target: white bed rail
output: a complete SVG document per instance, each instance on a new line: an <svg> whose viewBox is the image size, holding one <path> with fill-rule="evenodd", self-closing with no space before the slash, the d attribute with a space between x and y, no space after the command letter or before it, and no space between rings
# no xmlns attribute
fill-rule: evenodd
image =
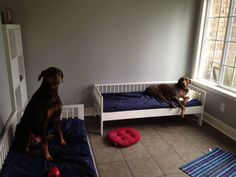
<svg viewBox="0 0 236 177"><path fill-rule="evenodd" d="M203 107L204 107L206 95L206 92L203 90L199 88L192 85L189 85L189 89L190 91L194 91L194 92L198 94L196 95L198 95L196 99L200 101L201 102Z"/></svg>
<svg viewBox="0 0 236 177"><path fill-rule="evenodd" d="M175 83L175 81L171 81L165 82L167 81L164 81L160 82L146 82L138 83L140 82L134 83L124 83L106 84L95 84L95 88L97 88L100 93L115 93L130 92L143 91L149 86L154 84L169 83Z"/></svg>
<svg viewBox="0 0 236 177"><path fill-rule="evenodd" d="M76 118L78 118L84 120L84 105L82 104L78 104L74 105L63 105L63 107L61 115L61 119Z"/></svg>
<svg viewBox="0 0 236 177"><path fill-rule="evenodd" d="M2 133L0 139L0 171L2 168L2 166L9 150L10 146L12 142L16 126L16 125L18 121L17 116L17 112L13 112L15 113L12 113L6 125L2 131Z"/></svg>
<svg viewBox="0 0 236 177"><path fill-rule="evenodd" d="M175 81L167 81L169 82L163 81L159 81L161 82L149 82L125 83L120 83L102 84L95 84L94 87L94 116L99 115L102 117L103 111L103 99L102 94L105 93L113 93L132 92L139 92L143 91L149 86L154 84L169 83L175 83Z"/></svg>
<svg viewBox="0 0 236 177"><path fill-rule="evenodd" d="M0 137L0 172L3 164L8 152L14 136L16 126L20 119L19 116L19 112L14 112L10 117L5 127L2 132L2 133ZM75 105L63 105L61 117L62 118L68 119L69 118L78 118L84 120L84 105L82 104L79 104ZM22 114L21 112L20 115Z"/></svg>

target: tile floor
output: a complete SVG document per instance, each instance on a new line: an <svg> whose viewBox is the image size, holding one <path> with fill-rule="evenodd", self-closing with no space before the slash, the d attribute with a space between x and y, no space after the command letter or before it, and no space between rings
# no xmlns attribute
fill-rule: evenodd
<svg viewBox="0 0 236 177"><path fill-rule="evenodd" d="M183 177L188 176L179 169L180 166L198 157L207 152L209 148L220 147L224 148L226 150L236 153L236 143L209 125L204 122L202 127L198 126L194 116L188 116L184 119L180 119L177 115L176 117L150 118L105 122L104 127L104 135L100 137L99 130L99 118L87 117L85 120L97 167L100 177ZM141 135L141 139L138 143L126 148L118 148L111 145L105 137L106 133L111 130L123 126L133 127L139 131Z"/></svg>

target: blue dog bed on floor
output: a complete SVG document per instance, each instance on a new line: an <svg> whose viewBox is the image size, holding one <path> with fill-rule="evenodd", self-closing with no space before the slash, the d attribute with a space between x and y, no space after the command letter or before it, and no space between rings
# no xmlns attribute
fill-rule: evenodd
<svg viewBox="0 0 236 177"><path fill-rule="evenodd" d="M58 167L60 171L62 177L97 177L95 168L90 150L87 139L87 133L85 127L84 121L76 118L74 119L62 120L62 130L67 144L68 145L64 147L59 145L56 137L49 141L49 150L54 160L50 161L45 160L42 156L34 156L26 154L21 154L14 151L10 150L5 161L2 169L0 175L0 177L47 177L49 169L54 166Z"/></svg>

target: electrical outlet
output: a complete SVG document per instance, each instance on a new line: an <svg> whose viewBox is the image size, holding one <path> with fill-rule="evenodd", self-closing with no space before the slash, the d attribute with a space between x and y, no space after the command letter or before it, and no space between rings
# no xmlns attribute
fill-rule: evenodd
<svg viewBox="0 0 236 177"><path fill-rule="evenodd" d="M220 111L223 112L225 111L225 103L221 102L220 105Z"/></svg>

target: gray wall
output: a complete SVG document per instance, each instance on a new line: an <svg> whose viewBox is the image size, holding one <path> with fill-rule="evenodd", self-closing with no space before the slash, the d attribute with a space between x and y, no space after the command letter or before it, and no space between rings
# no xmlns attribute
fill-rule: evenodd
<svg viewBox="0 0 236 177"><path fill-rule="evenodd" d="M128 82L172 80L176 80L181 76L191 74L191 52L193 40L194 25L198 0L91 0L71 0L67 2L60 0L42 1L20 0L5 0L3 7L12 7L15 22L22 25L23 39L28 91L30 97L40 84L37 80L39 73L44 69L50 66L56 66L61 68L64 72L65 77L60 89L60 93L63 103L85 103L85 106L91 106L90 87L95 83Z"/></svg>
<svg viewBox="0 0 236 177"><path fill-rule="evenodd" d="M213 116L217 118L221 121L224 122L229 125L236 129L236 123L235 119L236 111L236 102L223 96L219 95L218 96L215 92L208 90L207 91L207 98L206 111ZM224 112L220 111L220 104L223 103L225 104L225 108Z"/></svg>
<svg viewBox="0 0 236 177"><path fill-rule="evenodd" d="M89 96L89 88L94 83L127 82L165 80L174 80L183 75L190 75L192 68L192 60L191 56L192 42L195 32L194 24L199 4L196 0L142 0L138 1L130 0L103 0L71 1L67 5L62 1L45 1L35 2L27 0L19 1L8 0L8 2L13 9L15 22L20 23L22 27L25 57L29 96L33 93L38 86L37 77L41 70L52 65L60 67L63 69L65 76L64 82L61 87L60 92L62 99L64 103L86 103L86 106L91 106L91 100ZM228 98L211 91L204 87L207 91L207 95L205 111L236 129L236 123L234 115L236 115L235 102ZM222 101L226 105L224 113L219 111L219 106Z"/></svg>
<svg viewBox="0 0 236 177"><path fill-rule="evenodd" d="M5 54L3 40L2 25L0 21L0 92L1 90L0 95L0 133L6 122L10 116L10 115L12 112L11 100L9 88L9 83L7 71L6 59ZM1 18L1 14L0 16Z"/></svg>
<svg viewBox="0 0 236 177"><path fill-rule="evenodd" d="M85 0L71 0L66 3L62 0L40 1L23 0L19 1L15 0L2 0L0 3L0 8L10 7L13 9L14 21L22 25L28 92L30 97L39 85L37 78L38 74L44 69L49 66L57 66L63 69L65 76L64 82L61 87L60 94L64 103L85 103L85 106L91 106L91 100L89 94L89 89L93 83L128 82L170 80L174 80L183 75L189 75L192 71L192 56L193 42L196 27L194 26L197 19L197 12L200 1L196 0ZM207 95L205 111L236 129L236 123L234 115L236 115L236 102L209 90L203 87L207 91ZM224 102L226 106L224 114L219 111L219 103ZM1 68L0 72L5 72L0 64Z"/></svg>
<svg viewBox="0 0 236 177"><path fill-rule="evenodd" d="M235 129L236 129L236 123L235 119L236 111L236 98L232 96L232 97L211 89L211 88L206 85L204 87L202 84L194 83L197 85L201 88L205 90L207 93L205 107L205 111L212 116L231 127ZM225 108L223 112L221 111L220 110L220 104L223 103L225 104Z"/></svg>

